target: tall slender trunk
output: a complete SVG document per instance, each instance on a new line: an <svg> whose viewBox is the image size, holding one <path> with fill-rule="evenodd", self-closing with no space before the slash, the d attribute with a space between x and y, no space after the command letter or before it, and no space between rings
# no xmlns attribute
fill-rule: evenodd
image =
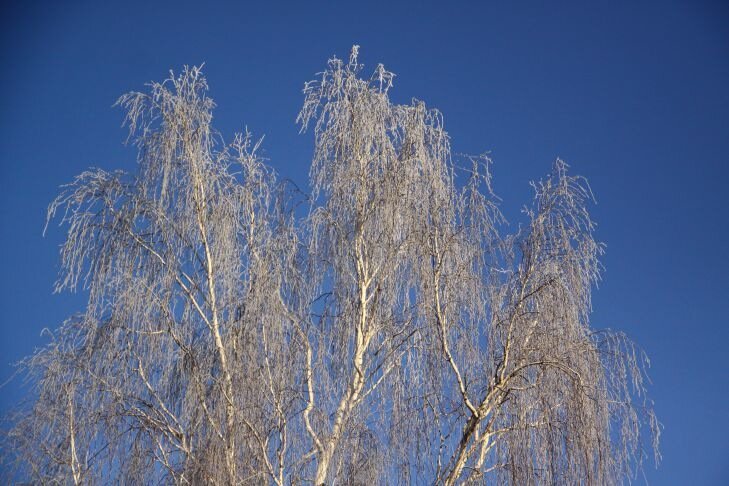
<svg viewBox="0 0 729 486"><path fill-rule="evenodd" d="M347 389L341 399L336 412L331 434L325 442L323 447L319 454L315 482L317 486L327 483L331 460L335 453L343 435L346 420L360 398L365 382L364 358L372 336L369 330L368 321L368 299L369 287L368 268L363 249L363 240L361 234L357 238L356 246L359 295L359 313L356 328L354 356L352 361L353 367Z"/></svg>
<svg viewBox="0 0 729 486"><path fill-rule="evenodd" d="M77 485L81 484L81 469L79 464L75 437L76 433L75 428L75 422L73 402L73 394L72 389L69 389L68 394L69 425L70 443L71 467L74 484Z"/></svg>
<svg viewBox="0 0 729 486"><path fill-rule="evenodd" d="M233 383L226 350L222 340L215 284L215 277L213 259L208 240L206 221L207 202L204 184L197 167L193 165L193 172L194 182L197 187L196 202L196 212L198 226L205 253L205 268L208 286L208 298L211 311L210 330L213 336L215 346L220 362L221 370L223 377L223 392L225 403L225 410L226 428L224 437L226 452L226 464L230 481L235 482L237 477L235 458L235 437L233 433L235 426L235 412L233 398Z"/></svg>

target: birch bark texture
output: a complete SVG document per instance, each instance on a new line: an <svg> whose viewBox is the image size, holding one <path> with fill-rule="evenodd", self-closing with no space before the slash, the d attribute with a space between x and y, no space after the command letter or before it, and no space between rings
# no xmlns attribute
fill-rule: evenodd
<svg viewBox="0 0 729 486"><path fill-rule="evenodd" d="M315 135L310 194L305 196L277 177L257 156L259 145L247 131L226 144L211 125L213 105L202 70L194 67L118 99L139 158L133 173L90 170L77 177L49 207L49 220L57 216L68 229L57 290L84 288L88 293L88 307L49 335L49 343L19 364L32 390L28 403L9 418L2 450L8 477L50 484L91 484L113 482L189 484L618 484L636 477L651 449L657 462L660 427L646 392L645 355L623 334L590 326L591 292L600 277L601 244L595 241L588 206L593 197L585 180L569 174L567 164L557 159L548 177L533 184L534 200L524 211L528 222L510 235L491 188L490 160L484 156L454 161L441 114L418 100L402 105L389 100L394 76L379 64L371 77L363 77L356 45L347 61L333 58L317 79L305 85L299 127Z"/></svg>

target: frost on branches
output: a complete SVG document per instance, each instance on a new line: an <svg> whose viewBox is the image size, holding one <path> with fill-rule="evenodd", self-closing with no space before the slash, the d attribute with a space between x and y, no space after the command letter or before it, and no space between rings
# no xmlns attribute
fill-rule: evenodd
<svg viewBox="0 0 729 486"><path fill-rule="evenodd" d="M231 484L619 484L636 476L650 448L656 455L660 428L645 392L644 355L623 334L590 327L591 292L600 275L601 244L595 241L587 208L592 196L585 179L569 175L567 165L558 159L548 177L533 184L535 198L525 211L528 223L509 236L491 190L488 157L474 157L455 163L440 113L417 100L401 106L388 99L394 75L379 65L371 77L363 77L356 46L347 62L334 58L316 80L306 84L299 125L314 136L310 194L305 197L275 176L256 154L258 145L247 132L226 144L211 125L213 105L202 71L195 67L119 99L138 158L134 173L87 170L66 187L49 208L49 219L59 220L68 230L57 291L83 288L89 295L86 309L49 334L48 344L18 365L29 378L31 400L10 417L2 448L8 479L50 484L144 483ZM304 202L310 208L304 218L294 209Z"/></svg>

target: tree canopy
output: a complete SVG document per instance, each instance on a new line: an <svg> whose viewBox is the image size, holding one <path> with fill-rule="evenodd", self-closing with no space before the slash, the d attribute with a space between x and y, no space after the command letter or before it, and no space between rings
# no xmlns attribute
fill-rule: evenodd
<svg viewBox="0 0 729 486"><path fill-rule="evenodd" d="M313 131L314 149L309 194L278 178L257 154L259 143L246 131L226 143L212 125L213 102L201 69L194 67L119 99L131 141L139 153L135 172L90 170L79 175L48 208L49 221L56 218L68 229L57 290L87 290L88 306L50 334L48 344L19 364L29 378L32 400L10 417L3 447L8 477L48 484L117 482L191 484L355 484L406 483L615 484L635 477L652 447L657 462L659 426L646 393L645 356L624 334L591 326L591 293L600 276L603 245L596 241L588 208L593 196L587 183L558 159L545 179L533 183L534 198L524 210L527 222L510 235L492 188L487 156L454 158L441 113L418 100L402 106L389 100L394 76L379 64L370 77L363 76L356 45L347 61L333 58L317 79L305 85L303 106L298 118L302 132Z"/></svg>

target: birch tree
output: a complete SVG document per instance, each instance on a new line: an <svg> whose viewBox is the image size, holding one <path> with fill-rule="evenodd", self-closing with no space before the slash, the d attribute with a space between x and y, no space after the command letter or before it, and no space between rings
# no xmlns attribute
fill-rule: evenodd
<svg viewBox="0 0 729 486"><path fill-rule="evenodd" d="M492 188L487 156L454 159L441 113L418 100L399 105L389 99L395 76L379 64L371 76L363 76L356 45L347 61L333 58L317 79L305 84L299 127L315 136L307 216L296 218L295 205L302 200L258 158L258 144L246 131L227 145L211 125L213 104L199 67L119 98L139 160L131 173L90 170L76 178L49 207L49 220L56 216L68 229L57 290L85 288L89 297L87 309L49 334L49 343L20 364L33 391L29 404L12 417L3 447L14 477L42 483L307 484L618 484L637 475L651 447L658 460L659 425L645 391L647 358L624 334L590 326L591 293L600 276L602 245L596 241L588 209L592 196L586 180L569 174L567 164L558 159L547 177L533 184L534 200L524 210L527 223L510 235Z"/></svg>
<svg viewBox="0 0 729 486"><path fill-rule="evenodd" d="M36 386L38 399L10 433L10 446L21 454L23 471L38 483L95 483L111 481L233 484L242 480L282 482L283 453L290 443L286 433L286 416L294 405L289 395L295 379L287 365L297 353L297 346L285 343L295 305L284 304L283 290L298 285L295 277L297 242L271 173L255 155L256 147L248 134L238 135L226 146L210 125L213 102L207 95L207 84L199 68L185 69L181 74L151 85L148 93L132 92L117 101L125 111L131 140L139 149L137 170L130 174L97 169L85 172L68 185L49 208L49 219L58 214L69 231L61 251L62 271L56 290L86 288L89 296L87 309L52 334L50 344L22 363Z"/></svg>

